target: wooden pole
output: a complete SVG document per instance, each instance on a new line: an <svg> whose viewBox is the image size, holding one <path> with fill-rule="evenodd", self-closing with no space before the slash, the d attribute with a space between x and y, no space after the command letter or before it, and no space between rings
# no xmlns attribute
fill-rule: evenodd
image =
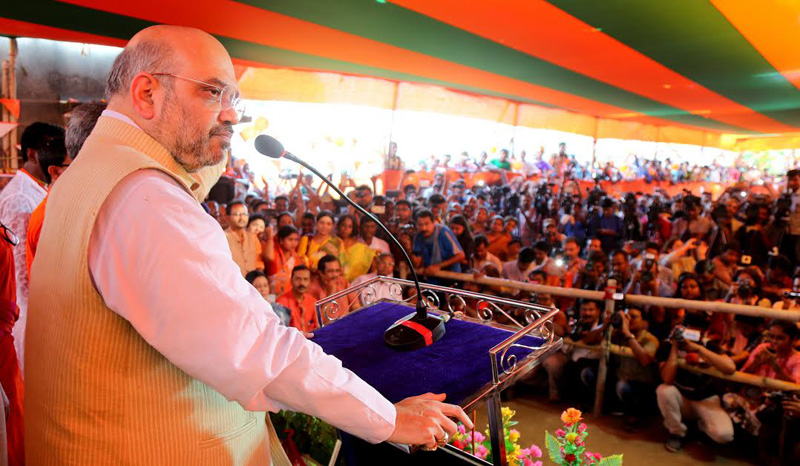
<svg viewBox="0 0 800 466"><path fill-rule="evenodd" d="M711 367L700 367L696 365L687 364L684 359L679 359L678 366L683 369L693 372L708 375L717 378L732 382L750 385L770 390L795 391L800 392L800 385L789 382L746 373L738 371L733 374L727 375ZM614 344L610 344L608 349L610 353L623 357L634 357L632 350L626 346L622 346ZM578 342L565 341L563 345L600 352L602 349L600 345L588 345Z"/></svg>

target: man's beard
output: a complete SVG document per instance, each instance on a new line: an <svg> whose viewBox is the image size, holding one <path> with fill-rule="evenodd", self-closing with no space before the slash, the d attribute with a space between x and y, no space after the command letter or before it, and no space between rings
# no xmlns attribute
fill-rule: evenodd
<svg viewBox="0 0 800 466"><path fill-rule="evenodd" d="M189 126L183 126L192 121L191 115L186 112L184 108L179 105L174 97L169 97L165 102L164 114L161 120L163 125L171 125L160 129L162 143L179 164L189 173L195 172L206 166L212 166L221 162L224 156L224 151L230 147L230 141L225 141L220 144L215 152L212 146L211 141L214 136L232 135L233 131L231 124L216 124L206 135L200 130L192 130Z"/></svg>

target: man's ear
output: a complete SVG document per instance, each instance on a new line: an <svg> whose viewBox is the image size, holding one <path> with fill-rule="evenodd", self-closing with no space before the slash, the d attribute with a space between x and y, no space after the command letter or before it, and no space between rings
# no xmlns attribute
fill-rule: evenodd
<svg viewBox="0 0 800 466"><path fill-rule="evenodd" d="M148 73L141 72L133 78L130 89L131 102L134 109L141 117L148 120L154 118L156 113L155 106L154 92L158 84L155 78Z"/></svg>
<svg viewBox="0 0 800 466"><path fill-rule="evenodd" d="M49 183L51 184L59 177L62 172L62 167L56 165L52 165L47 168L47 172L49 176Z"/></svg>
<svg viewBox="0 0 800 466"><path fill-rule="evenodd" d="M26 154L26 158L27 160L32 162L37 165L39 164L38 158L38 154L36 150L31 148L28 148Z"/></svg>

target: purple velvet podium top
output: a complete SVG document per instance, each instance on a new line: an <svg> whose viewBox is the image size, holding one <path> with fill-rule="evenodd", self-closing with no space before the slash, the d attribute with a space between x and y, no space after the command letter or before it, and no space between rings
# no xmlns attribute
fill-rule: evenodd
<svg viewBox="0 0 800 466"><path fill-rule="evenodd" d="M430 392L447 394L447 403L463 405L483 387L492 382L492 371L489 350L514 334L510 331L471 322L453 319L446 323L446 336L431 346L416 351L402 352L391 349L383 342L383 333L391 324L415 310L408 305L386 302L379 302L327 325L315 331L313 341L321 346L325 352L340 359L345 367L352 371L376 389L394 404L407 397ZM517 344L535 348L546 343L540 338L525 335ZM514 354L519 362L534 350L513 345L506 356Z"/></svg>

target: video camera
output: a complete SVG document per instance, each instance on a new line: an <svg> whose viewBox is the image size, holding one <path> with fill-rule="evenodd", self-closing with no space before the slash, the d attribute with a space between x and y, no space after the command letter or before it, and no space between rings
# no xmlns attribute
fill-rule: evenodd
<svg viewBox="0 0 800 466"><path fill-rule="evenodd" d="M689 341L697 343L701 340L702 335L700 330L686 328L682 326L676 326L672 331L669 336L669 340L677 342Z"/></svg>
<svg viewBox="0 0 800 466"><path fill-rule="evenodd" d="M655 255L647 253L644 256L644 260L642 263L642 270L640 276L641 281L645 283L649 283L655 280L655 276L652 270L655 264Z"/></svg>

